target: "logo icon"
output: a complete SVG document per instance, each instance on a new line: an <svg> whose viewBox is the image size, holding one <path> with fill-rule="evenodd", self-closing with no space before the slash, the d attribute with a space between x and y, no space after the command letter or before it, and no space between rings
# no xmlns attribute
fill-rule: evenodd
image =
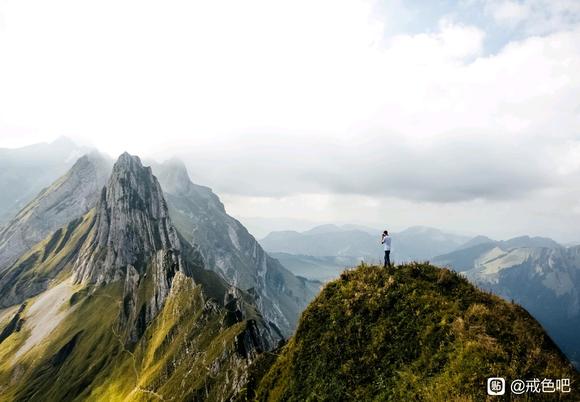
<svg viewBox="0 0 580 402"><path fill-rule="evenodd" d="M505 379L500 377L493 377L487 379L487 393L488 395L497 396L504 395L505 393Z"/></svg>

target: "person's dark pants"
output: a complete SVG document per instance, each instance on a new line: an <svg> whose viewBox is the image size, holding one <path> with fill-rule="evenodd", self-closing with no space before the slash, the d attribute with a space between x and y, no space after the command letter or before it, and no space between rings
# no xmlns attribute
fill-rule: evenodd
<svg viewBox="0 0 580 402"><path fill-rule="evenodd" d="M384 261L384 267L390 266L390 250L385 250Z"/></svg>

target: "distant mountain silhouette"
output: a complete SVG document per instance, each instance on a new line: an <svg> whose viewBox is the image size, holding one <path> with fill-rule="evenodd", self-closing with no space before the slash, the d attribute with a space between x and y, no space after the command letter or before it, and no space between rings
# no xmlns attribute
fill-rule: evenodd
<svg viewBox="0 0 580 402"><path fill-rule="evenodd" d="M350 257L356 260L377 261L382 260L382 247L380 243L381 230L375 230L355 225L323 225L304 232L288 231L281 231L273 232L260 241L263 247L268 251L306 256L323 257ZM438 255L446 253L456 249L470 239L465 236L450 234L434 228L422 227L417 226L392 234L392 258L397 261L426 260Z"/></svg>

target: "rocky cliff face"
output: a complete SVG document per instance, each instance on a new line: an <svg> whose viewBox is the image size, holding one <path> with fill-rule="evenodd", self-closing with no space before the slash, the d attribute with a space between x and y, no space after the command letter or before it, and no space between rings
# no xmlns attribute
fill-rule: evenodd
<svg viewBox="0 0 580 402"><path fill-rule="evenodd" d="M120 279L125 273L127 277L144 274L151 257L156 262L163 263L169 258L179 271L183 269L181 261L177 257L180 247L176 231L170 222L166 204L159 184L149 168L142 165L138 157L124 153L116 162L107 185L102 191L96 207L95 231L91 241L86 244L75 266L75 281L83 283L104 284Z"/></svg>
<svg viewBox="0 0 580 402"><path fill-rule="evenodd" d="M174 160L161 165L152 165L166 195L171 217L177 228L189 242L198 245L207 267L219 273L231 283L255 296L257 304L267 320L271 321L287 337L293 332L300 313L319 291L320 283L295 276L277 261L269 256L241 223L227 214L224 206L216 195L209 188L192 183L185 167L181 162Z"/></svg>
<svg viewBox="0 0 580 402"><path fill-rule="evenodd" d="M81 157L64 176L42 191L30 202L8 223L0 231L0 272L25 252L52 232L87 213L95 204L102 188L105 184L110 172L110 161L95 152Z"/></svg>

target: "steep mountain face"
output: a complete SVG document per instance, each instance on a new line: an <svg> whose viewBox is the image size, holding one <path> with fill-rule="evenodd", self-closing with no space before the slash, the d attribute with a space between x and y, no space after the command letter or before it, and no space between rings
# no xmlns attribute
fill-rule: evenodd
<svg viewBox="0 0 580 402"><path fill-rule="evenodd" d="M107 186L102 191L96 209L94 232L89 241L85 243L74 266L73 283L101 285L124 280L124 318L131 327L131 337L134 341L141 336L146 324L150 322L161 309L169 293L172 280L177 272L186 272L186 267L181 254L181 245L176 231L170 221L167 208L160 185L149 167L143 167L138 158L125 153L116 162ZM139 300L137 296L141 279L149 270L154 278L150 298L137 310Z"/></svg>
<svg viewBox="0 0 580 402"><path fill-rule="evenodd" d="M137 157L123 154L114 166L111 176L93 210L45 239L20 258L6 271L11 279L0 283L0 300L4 309L0 311L0 400L33 400L41 395L45 401L79 400L227 400L240 391L247 381L247 366L263 351L273 348L280 338L264 319L254 304L254 297L230 285L214 272L205 269L201 254L179 235L172 222L158 181Z"/></svg>
<svg viewBox="0 0 580 402"><path fill-rule="evenodd" d="M180 245L177 234L171 223L160 185L149 167L143 167L137 158L125 153L118 159L107 186L102 190L96 209L95 231L93 241L86 244L75 267L75 281L96 284L108 283L119 278L125 272L119 272L126 267L132 273L143 274L146 268L146 263L159 251L179 251ZM182 262L175 260L178 270L182 270Z"/></svg>
<svg viewBox="0 0 580 402"><path fill-rule="evenodd" d="M580 247L564 248L559 246L553 247L536 247L512 248L507 245L521 244L521 237L516 241L498 242L481 244L440 257L433 261L438 264L448 266L463 273L466 277L483 288L491 291L509 300L513 300L525 307L544 327L566 354L577 366L580 362L580 341L577 336L580 329ZM549 241L543 240L540 244L553 244ZM531 244L537 244L539 240L535 239Z"/></svg>
<svg viewBox="0 0 580 402"><path fill-rule="evenodd" d="M553 378L571 378L573 394L542 395L542 400L577 400L577 382L580 378L577 373L537 322L520 306L506 302L496 296L480 291L459 275L425 264L414 263L391 270L365 266L343 273L339 279L328 284L302 315L296 334L276 356L265 356L257 361L252 370L253 387L248 388L246 397L260 401L305 400L480 401L488 400L485 381L489 377L505 377L507 384L514 379Z"/></svg>
<svg viewBox="0 0 580 402"><path fill-rule="evenodd" d="M256 304L269 322L273 323L276 330L288 337L294 330L300 313L317 293L321 283L306 280L295 276L274 259L267 255L251 234L235 219L228 215L218 197L208 188L192 183L183 164L174 160L161 165L154 165L154 169L166 194L170 215L178 230L189 242L198 246L208 268L217 272L234 285L255 296Z"/></svg>
<svg viewBox="0 0 580 402"><path fill-rule="evenodd" d="M111 170L109 161L98 153L94 152L78 159L68 172L42 191L31 201L10 221L0 230L0 272L27 250L43 239L49 234L87 213L96 203L101 190L105 184Z"/></svg>
<svg viewBox="0 0 580 402"><path fill-rule="evenodd" d="M65 138L61 138L51 143L42 143L14 149L0 149L0 197L0 226L6 223L42 190L67 171L81 155L88 153L89 149L79 146Z"/></svg>

